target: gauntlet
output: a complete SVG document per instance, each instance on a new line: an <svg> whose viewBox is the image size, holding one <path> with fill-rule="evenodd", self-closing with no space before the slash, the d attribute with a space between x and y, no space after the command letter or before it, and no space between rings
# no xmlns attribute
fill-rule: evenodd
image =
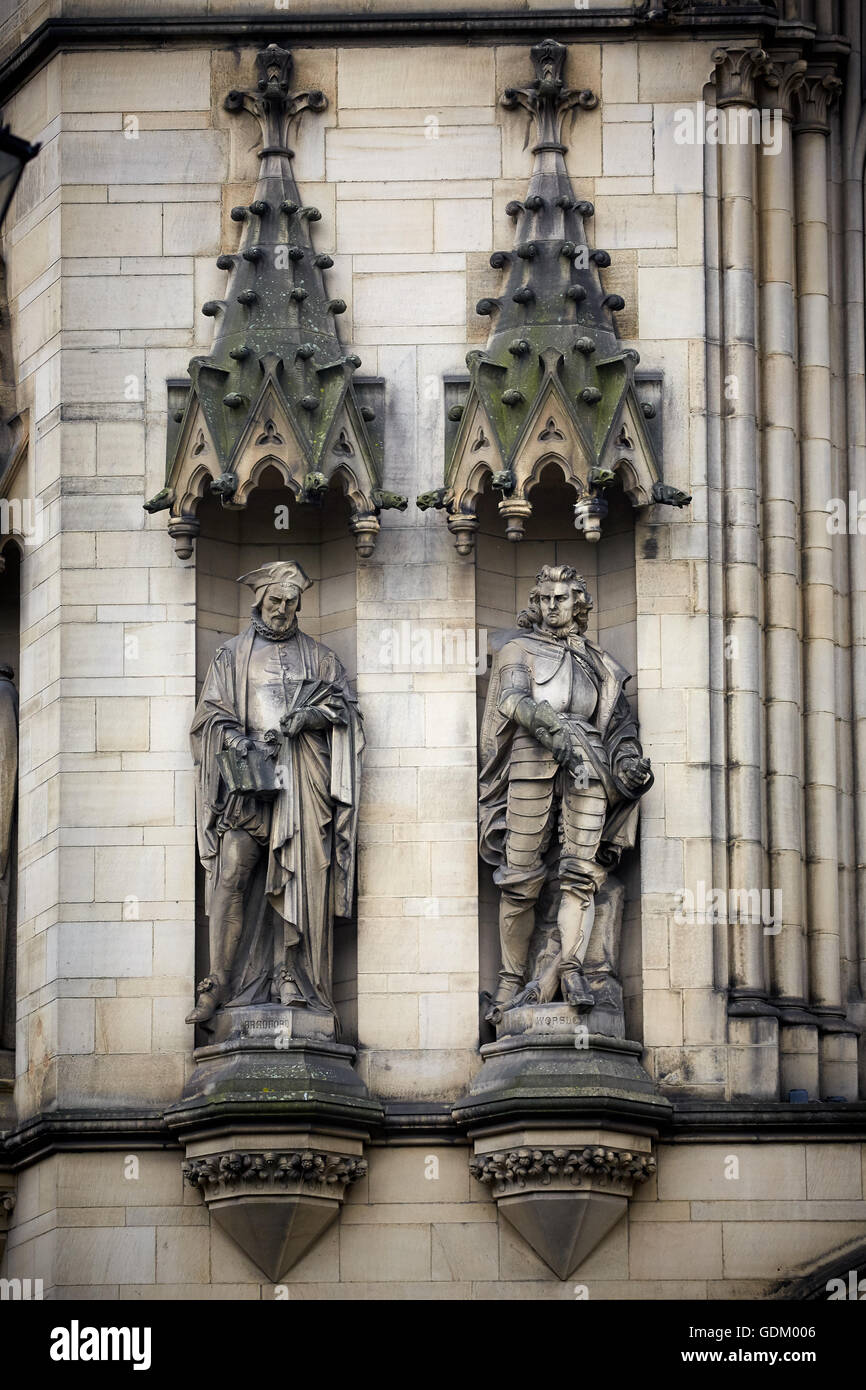
<svg viewBox="0 0 866 1390"><path fill-rule="evenodd" d="M562 764L568 763L573 755L572 739L566 724L547 701L535 701L527 692L511 687L502 696L499 706L501 712L525 729Z"/></svg>

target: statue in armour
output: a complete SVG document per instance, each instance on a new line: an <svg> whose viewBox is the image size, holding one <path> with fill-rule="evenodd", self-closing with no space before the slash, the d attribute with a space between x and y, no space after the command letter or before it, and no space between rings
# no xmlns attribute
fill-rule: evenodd
<svg viewBox="0 0 866 1390"><path fill-rule="evenodd" d="M590 987L589 972L610 975L615 968L615 944L611 940L611 917L621 913L622 885L608 886L603 911L595 912L596 898L623 851L635 842L640 798L653 783L652 771L639 742L636 722L623 689L630 676L618 661L585 637L592 601L584 581L570 565L545 565L538 575L526 610L518 616L519 630L502 646L491 676L481 733L480 849L501 892L499 922L501 970L487 1020L500 1023L504 1009L560 999L587 1013L599 1001L599 991Z"/></svg>

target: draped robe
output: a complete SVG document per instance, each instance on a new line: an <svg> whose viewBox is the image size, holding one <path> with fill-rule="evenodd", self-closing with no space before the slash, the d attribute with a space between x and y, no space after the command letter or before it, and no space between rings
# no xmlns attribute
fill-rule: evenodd
<svg viewBox="0 0 866 1390"><path fill-rule="evenodd" d="M331 993L333 921L352 914L360 776L364 739L361 718L343 667L333 652L297 630L285 640L297 643L302 675L295 689L287 690L287 712L315 706L327 719L325 730L305 730L292 739L283 736L277 757L280 790L272 803L228 791L216 761L230 735L254 736L248 725L250 659L257 634L253 625L218 648L204 683L190 732L197 784L196 820L199 852L206 878L205 908L209 915L214 888L219 879L222 836L227 828L247 828L263 846L262 858L247 888L243 929L225 1002L259 1003L273 998L279 969L287 964L310 1005L335 1012Z"/></svg>

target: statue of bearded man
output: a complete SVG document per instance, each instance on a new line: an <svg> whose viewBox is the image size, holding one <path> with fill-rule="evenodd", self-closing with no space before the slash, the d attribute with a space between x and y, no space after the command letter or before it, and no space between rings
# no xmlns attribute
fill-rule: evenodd
<svg viewBox="0 0 866 1390"><path fill-rule="evenodd" d="M221 1005L277 1002L336 1014L332 996L333 918L349 916L353 902L360 770L364 741L361 717L344 669L334 653L299 630L297 616L302 595L313 583L298 564L274 561L241 578L256 594L249 627L218 648L204 683L190 732L197 779L197 832L200 857L206 876L206 908L209 924L210 972L198 987L196 1005L186 1022L207 1024Z"/></svg>
<svg viewBox="0 0 866 1390"><path fill-rule="evenodd" d="M584 582L570 565L543 566L518 623L526 631L504 644L491 676L481 735L483 765L480 776L481 855L495 867L494 880L501 890L500 919L501 970L488 1021L499 1022L506 1008L561 999L587 1012L596 1002L583 974L594 897L610 870L635 839L639 798L654 781L637 736L637 727L623 689L630 676L616 660L584 637L592 602ZM554 929L558 949L541 953L546 965L537 978L526 981L530 943L536 923L536 903L551 877L559 898Z"/></svg>

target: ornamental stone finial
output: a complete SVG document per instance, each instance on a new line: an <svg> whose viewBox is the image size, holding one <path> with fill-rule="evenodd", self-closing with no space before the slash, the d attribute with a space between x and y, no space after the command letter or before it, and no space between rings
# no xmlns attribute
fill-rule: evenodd
<svg viewBox="0 0 866 1390"><path fill-rule="evenodd" d="M588 111L598 105L598 97L588 89L579 90L566 88L563 74L567 49L554 39L549 38L532 47L531 55L537 79L525 87L508 87L500 98L502 106L512 109L520 105L531 114L536 123L536 141L532 152L554 149L564 153L565 147L561 141L562 122L567 111L577 107Z"/></svg>

